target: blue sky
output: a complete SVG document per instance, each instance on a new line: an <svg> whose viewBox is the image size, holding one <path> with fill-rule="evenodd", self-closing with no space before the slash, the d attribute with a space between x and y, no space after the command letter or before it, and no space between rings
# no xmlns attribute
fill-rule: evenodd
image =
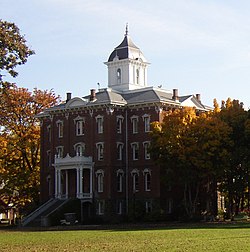
<svg viewBox="0 0 250 252"><path fill-rule="evenodd" d="M36 51L36 55L30 57L27 63L23 66L18 67L19 76L14 81L19 86L26 87L31 90L35 87L42 89L52 89L65 100L65 92L72 92L72 96L84 96L93 88L98 88L97 83L99 82L102 88L107 87L107 68L104 64L112 51L123 39L126 23L129 23L129 34L134 42L142 51L150 64L148 71L148 86L155 86L161 85L166 89L178 88L180 95L200 93L203 104L212 105L215 97L219 102L228 98L237 99L244 103L246 109L250 108L250 1L246 0L148 0L47 0L0 0L0 19L16 23L25 37L29 46Z"/></svg>

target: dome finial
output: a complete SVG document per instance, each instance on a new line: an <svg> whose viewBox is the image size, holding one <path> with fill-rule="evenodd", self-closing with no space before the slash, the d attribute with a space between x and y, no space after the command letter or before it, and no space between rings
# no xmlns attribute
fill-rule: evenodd
<svg viewBox="0 0 250 252"><path fill-rule="evenodd" d="M128 23L126 23L126 25L125 36L129 35L128 34Z"/></svg>

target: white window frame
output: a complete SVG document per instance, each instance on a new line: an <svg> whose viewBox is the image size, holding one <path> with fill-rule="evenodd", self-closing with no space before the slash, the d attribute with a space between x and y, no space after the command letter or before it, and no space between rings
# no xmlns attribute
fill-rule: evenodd
<svg viewBox="0 0 250 252"><path fill-rule="evenodd" d="M97 215L104 215L105 208L105 204L104 200L100 200L98 201L97 210Z"/></svg>
<svg viewBox="0 0 250 252"><path fill-rule="evenodd" d="M62 138L63 136L63 121L59 120L56 122L56 124L58 128L58 138Z"/></svg>
<svg viewBox="0 0 250 252"><path fill-rule="evenodd" d="M76 155L77 156L83 156L85 151L85 143L81 142L78 143L77 142L74 146L74 148Z"/></svg>
<svg viewBox="0 0 250 252"><path fill-rule="evenodd" d="M122 160L123 154L123 148L124 144L120 142L117 142L117 160Z"/></svg>
<svg viewBox="0 0 250 252"><path fill-rule="evenodd" d="M137 169L133 169L131 173L132 179L132 185L133 193L138 192L139 190L139 171Z"/></svg>
<svg viewBox="0 0 250 252"><path fill-rule="evenodd" d="M59 158L63 158L63 153L64 147L62 146L57 146L56 149L57 157Z"/></svg>
<svg viewBox="0 0 250 252"><path fill-rule="evenodd" d="M124 171L120 169L117 171L117 192L122 192L123 190L123 183Z"/></svg>
<svg viewBox="0 0 250 252"><path fill-rule="evenodd" d="M99 115L97 116L96 117L97 129L97 133L100 134L102 134L104 130L103 131L104 125L103 126L104 122L104 116Z"/></svg>
<svg viewBox="0 0 250 252"><path fill-rule="evenodd" d="M150 132L150 115L146 114L141 117L143 117L144 125L144 132Z"/></svg>
<svg viewBox="0 0 250 252"><path fill-rule="evenodd" d="M122 72L121 68L118 68L116 74L117 72L117 84L121 84Z"/></svg>
<svg viewBox="0 0 250 252"><path fill-rule="evenodd" d="M122 133L122 125L124 118L124 117L120 115L121 116L117 116L116 118L117 128L117 133L120 134Z"/></svg>
<svg viewBox="0 0 250 252"><path fill-rule="evenodd" d="M76 128L76 136L80 136L84 135L85 127L85 121L83 120L78 120L75 122Z"/></svg>
<svg viewBox="0 0 250 252"><path fill-rule="evenodd" d="M132 159L134 160L138 160L139 158L139 143L137 142L133 142L132 144L131 142L132 154Z"/></svg>
<svg viewBox="0 0 250 252"><path fill-rule="evenodd" d="M151 186L152 182L151 184L152 181L151 170L147 168L143 170L144 182L144 187L145 191L151 191Z"/></svg>
<svg viewBox="0 0 250 252"><path fill-rule="evenodd" d="M97 182L97 191L98 193L102 193L104 190L104 172L103 170L99 170L96 172Z"/></svg>
<svg viewBox="0 0 250 252"><path fill-rule="evenodd" d="M139 124L138 126L139 122L139 117L135 115L131 117L132 128L132 132L133 134L137 134L138 132L138 130L139 126L138 128Z"/></svg>
<svg viewBox="0 0 250 252"><path fill-rule="evenodd" d="M146 201L145 204L145 209L146 213L148 213L152 212L152 201Z"/></svg>
<svg viewBox="0 0 250 252"><path fill-rule="evenodd" d="M103 161L104 157L104 143L102 142L98 142L97 144L96 142L97 154L97 160L99 161Z"/></svg>
<svg viewBox="0 0 250 252"><path fill-rule="evenodd" d="M150 145L150 141L145 141L144 143L143 141L144 154L144 158L145 160L149 160L151 158L149 150Z"/></svg>

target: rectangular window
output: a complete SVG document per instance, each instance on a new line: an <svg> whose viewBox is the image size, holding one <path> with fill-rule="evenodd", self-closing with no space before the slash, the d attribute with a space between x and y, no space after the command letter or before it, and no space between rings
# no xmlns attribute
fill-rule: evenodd
<svg viewBox="0 0 250 252"><path fill-rule="evenodd" d="M58 129L58 137L61 138L63 137L63 121L62 123L61 121L57 123Z"/></svg>
<svg viewBox="0 0 250 252"><path fill-rule="evenodd" d="M123 143L117 143L117 160L122 160L123 148Z"/></svg>
<svg viewBox="0 0 250 252"><path fill-rule="evenodd" d="M151 191L151 176L149 172L148 172L144 174L145 184L145 191Z"/></svg>
<svg viewBox="0 0 250 252"><path fill-rule="evenodd" d="M76 134L77 136L84 135L84 121L83 120L79 120L77 121L76 122Z"/></svg>
<svg viewBox="0 0 250 252"><path fill-rule="evenodd" d="M122 132L122 127L123 117L117 117L117 133L121 134Z"/></svg>
<svg viewBox="0 0 250 252"><path fill-rule="evenodd" d="M104 179L104 175L102 173L98 173L97 176L97 191L100 192L98 193L103 192Z"/></svg>
<svg viewBox="0 0 250 252"><path fill-rule="evenodd" d="M150 201L146 201L145 203L145 207L146 213L148 213L152 212L152 202Z"/></svg>
<svg viewBox="0 0 250 252"><path fill-rule="evenodd" d="M97 209L97 215L103 215L104 213L105 204L104 200L100 200L99 202L98 200Z"/></svg>
<svg viewBox="0 0 250 252"><path fill-rule="evenodd" d="M146 160L150 159L150 154L149 150L150 142L145 142L143 143L144 151L144 157Z"/></svg>
<svg viewBox="0 0 250 252"><path fill-rule="evenodd" d="M132 120L132 131L134 134L138 133L138 117L134 117L130 119Z"/></svg>
<svg viewBox="0 0 250 252"><path fill-rule="evenodd" d="M138 160L139 156L139 144L137 143L133 143L131 144L132 150L132 156L133 160Z"/></svg>
<svg viewBox="0 0 250 252"><path fill-rule="evenodd" d="M133 173L132 177L133 181L132 180L133 184L133 192L138 192L139 190L139 177L138 173Z"/></svg>
<svg viewBox="0 0 250 252"><path fill-rule="evenodd" d="M117 192L122 192L123 178L123 174L122 173L118 173L117 176Z"/></svg>
<svg viewBox="0 0 250 252"><path fill-rule="evenodd" d="M146 132L150 132L150 117L149 116L145 116L144 119L144 131Z"/></svg>
<svg viewBox="0 0 250 252"><path fill-rule="evenodd" d="M98 143L96 144L97 150L97 157L98 161L102 161L104 158L104 144L102 143Z"/></svg>
<svg viewBox="0 0 250 252"><path fill-rule="evenodd" d="M103 134L103 116L100 116L100 115L96 117L97 127L97 133L101 134L102 132Z"/></svg>
<svg viewBox="0 0 250 252"><path fill-rule="evenodd" d="M61 146L57 146L59 147L56 147L57 156L58 158L62 158L63 156L63 147Z"/></svg>

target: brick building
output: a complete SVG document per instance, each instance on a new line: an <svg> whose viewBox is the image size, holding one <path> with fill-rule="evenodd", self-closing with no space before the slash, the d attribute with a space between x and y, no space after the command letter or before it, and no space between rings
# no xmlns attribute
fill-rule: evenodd
<svg viewBox="0 0 250 252"><path fill-rule="evenodd" d="M192 106L203 112L209 109L201 103L199 94L195 95L178 96L178 90L168 91L160 88L148 87L147 82L147 68L149 64L141 51L132 41L126 29L123 41L111 53L106 64L108 71L108 87L97 91L93 89L84 97L71 97L71 93L67 93L67 100L61 104L46 110L38 116L41 121L41 201L45 202L52 198L63 202L76 197L81 203L81 218L83 222L89 219L97 217L107 219L119 219L125 216L138 214L142 216L148 213L157 211L167 215L173 212L174 206L176 200L170 187L166 189L161 183L159 167L151 160L149 151L150 141L150 123L154 121L161 121L163 111L182 106Z"/></svg>

